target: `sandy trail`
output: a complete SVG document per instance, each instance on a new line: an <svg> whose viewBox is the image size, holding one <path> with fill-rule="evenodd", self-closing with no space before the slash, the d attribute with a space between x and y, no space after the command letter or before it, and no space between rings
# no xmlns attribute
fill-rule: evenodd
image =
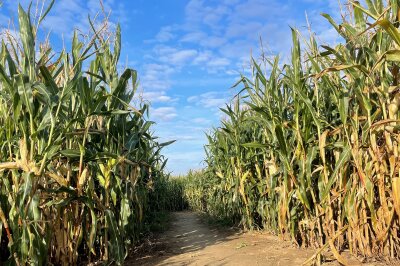
<svg viewBox="0 0 400 266"><path fill-rule="evenodd" d="M241 234L233 231L213 229L204 224L196 214L191 212L177 212L172 215L172 223L169 230L162 235L154 246L142 255L129 260L125 265L174 265L178 266L189 265L243 265L247 266L254 265L283 265L291 266L300 265L308 258L312 256L314 251L310 249L300 249L296 248L289 242L283 241L277 237L266 233L252 232ZM354 259L350 265L360 265ZM340 265L336 262L331 262L326 265Z"/></svg>

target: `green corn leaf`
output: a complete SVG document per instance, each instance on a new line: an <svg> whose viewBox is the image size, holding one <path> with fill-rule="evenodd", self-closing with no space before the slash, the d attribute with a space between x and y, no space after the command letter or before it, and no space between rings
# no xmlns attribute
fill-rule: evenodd
<svg viewBox="0 0 400 266"><path fill-rule="evenodd" d="M44 20L52 8L55 2L55 0L51 0L50 4L48 6L45 11L41 16L38 23L39 24Z"/></svg>
<svg viewBox="0 0 400 266"><path fill-rule="evenodd" d="M266 144L263 144L255 142L250 142L252 143L245 143L240 145L247 148L266 148L270 147Z"/></svg>
<svg viewBox="0 0 400 266"><path fill-rule="evenodd" d="M347 145L343 150L340 156L338 161L336 162L334 170L331 175L330 174L329 180L325 187L321 197L321 202L325 201L327 197L330 192L330 190L335 181L338 177L338 172L344 168L344 166L348 161L351 155L351 148Z"/></svg>
<svg viewBox="0 0 400 266"><path fill-rule="evenodd" d="M29 16L23 9L19 4L18 9L20 32L21 40L23 45L25 56L25 74L29 76L31 78L33 78L34 73L35 53L35 44L32 27Z"/></svg>

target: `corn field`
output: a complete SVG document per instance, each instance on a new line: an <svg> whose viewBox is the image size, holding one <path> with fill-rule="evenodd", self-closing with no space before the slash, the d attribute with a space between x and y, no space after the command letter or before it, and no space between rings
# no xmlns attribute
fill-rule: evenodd
<svg viewBox="0 0 400 266"><path fill-rule="evenodd" d="M160 192L154 191L154 184L168 178L163 172L166 160L160 153L161 149L170 143L159 143L152 133L152 122L145 119L148 109L148 105L136 100L137 74L135 70L125 69L121 75L118 70L121 47L121 34L119 25L114 34L107 33L103 27L97 28L94 21L90 21L92 33L84 38L75 31L70 51L54 52L47 41L40 43L37 39L39 24L50 10L54 0L45 12L34 23L29 11L24 11L20 5L18 14L19 26L19 37L8 35L2 40L0 58L0 257L6 258L9 265L43 265L47 264L66 265L99 261L121 264L127 255L130 246L137 241L142 232L143 221L149 211L154 208L148 200Z"/></svg>
<svg viewBox="0 0 400 266"><path fill-rule="evenodd" d="M317 252L307 263L322 263L324 250L328 247L340 264L348 264L340 253L347 248L354 255L365 258L400 259L400 123L399 117L400 97L400 0L349 1L347 12L339 23L327 14L323 15L343 40L337 45L320 44L313 33L307 38L292 28L292 47L290 60L263 56L259 59L252 59L252 76L242 76L235 86L240 91L232 102L221 109L225 118L207 134L205 169L191 172L184 178L172 178L164 171L167 160L160 151L171 142L160 143L152 130L153 122L148 120L149 107L137 94L138 78L135 70L128 68L121 71L119 60L121 52L121 31L119 25L113 33L108 31L107 22L89 21L91 33L84 36L76 31L72 38L70 50L54 51L48 40L38 41L40 24L50 11L54 2L35 20L20 5L18 14L19 36L7 34L1 40L0 60L0 258L10 265L72 265L99 262L122 264L134 244L141 238L157 212L190 209L205 212L217 219L239 224L248 229L264 229L291 240L299 246L316 248Z"/></svg>
<svg viewBox="0 0 400 266"><path fill-rule="evenodd" d="M252 77L242 76L236 86L241 90L237 97L221 111L226 114L220 125L209 133L206 148L206 169L201 173L192 173L186 193L189 203L194 209L206 211L214 217L239 221L245 228L263 228L290 239L300 246L320 249L313 258L314 262L321 262L321 251L328 247L340 263L347 264L340 252L345 249L358 256L398 259L400 252L400 186L399 165L400 141L398 112L400 104L399 76L400 48L400 1L365 0L365 5L351 0L348 13L339 24L327 14L323 15L342 38L343 42L335 46L319 45L314 34L306 39L293 29L291 59L283 62L277 57L252 61ZM201 204L199 195L204 196Z"/></svg>

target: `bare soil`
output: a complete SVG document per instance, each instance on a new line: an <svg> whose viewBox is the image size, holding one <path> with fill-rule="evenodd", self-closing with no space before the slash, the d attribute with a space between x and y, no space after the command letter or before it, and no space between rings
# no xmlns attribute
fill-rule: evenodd
<svg viewBox="0 0 400 266"><path fill-rule="evenodd" d="M254 232L241 233L234 230L229 230L212 228L205 224L197 214L190 212L178 212L172 214L172 222L169 230L150 243L148 243L140 253L136 254L126 262L126 265L138 265L142 266L146 265L150 266L155 265L174 265L178 266L189 265L243 265L247 266L256 265L291 265L295 266L300 265L314 254L315 251L311 249L301 249L297 248L290 243L268 233ZM362 264L353 257L344 254L350 265L384 265L379 263ZM333 260L324 264L331 266L340 264Z"/></svg>

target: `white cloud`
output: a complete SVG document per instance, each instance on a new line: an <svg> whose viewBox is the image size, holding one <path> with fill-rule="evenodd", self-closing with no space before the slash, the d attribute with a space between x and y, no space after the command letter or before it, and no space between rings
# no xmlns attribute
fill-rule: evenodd
<svg viewBox="0 0 400 266"><path fill-rule="evenodd" d="M193 123L198 124L210 124L211 122L211 120L201 117L197 118L196 118L192 120Z"/></svg>
<svg viewBox="0 0 400 266"><path fill-rule="evenodd" d="M211 60L210 60L207 65L211 67L224 67L230 65L230 60L229 60L226 58L216 58Z"/></svg>
<svg viewBox="0 0 400 266"><path fill-rule="evenodd" d="M175 25L167 25L169 26L164 26L160 28L159 32L156 34L154 38L147 40L146 40L143 42L147 44L158 43L165 43L172 40L176 37L176 34L174 32L179 28Z"/></svg>
<svg viewBox="0 0 400 266"><path fill-rule="evenodd" d="M228 42L228 39L223 37L217 36L207 36L209 37L205 38L201 41L201 45L208 48L217 48L223 45Z"/></svg>
<svg viewBox="0 0 400 266"><path fill-rule="evenodd" d="M172 33L173 29L171 26L165 26L167 27L162 27L158 34L156 35L155 39L160 42L166 42L174 38L175 35Z"/></svg>
<svg viewBox="0 0 400 266"><path fill-rule="evenodd" d="M151 110L150 117L153 119L163 121L169 121L177 117L178 115L175 108L173 107L160 107L158 108L154 108Z"/></svg>
<svg viewBox="0 0 400 266"><path fill-rule="evenodd" d="M196 42L200 41L205 38L207 38L207 34L203 32L199 31L195 31L197 32L190 32L184 35L181 39L182 42Z"/></svg>
<svg viewBox="0 0 400 266"><path fill-rule="evenodd" d="M205 63L212 59L213 55L212 51L208 50L205 51L201 52L200 52L197 57L193 60L193 63L196 64Z"/></svg>
<svg viewBox="0 0 400 266"><path fill-rule="evenodd" d="M196 57L198 53L196 50L192 49L179 49L167 46L160 46L155 48L155 50L159 57L159 60L164 63L176 66L181 66L189 62Z"/></svg>
<svg viewBox="0 0 400 266"><path fill-rule="evenodd" d="M227 97L223 97L220 92L218 92L212 91L214 92L209 92L194 96L191 96L187 98L187 102L194 104L198 106L201 106L205 108L219 108L225 105L228 101Z"/></svg>
<svg viewBox="0 0 400 266"><path fill-rule="evenodd" d="M145 91L144 93L143 91L142 98L145 100L147 100L151 102L152 103L169 103L178 100L167 95L165 91Z"/></svg>
<svg viewBox="0 0 400 266"><path fill-rule="evenodd" d="M231 61L227 58L218 56L213 52L210 50L206 50L201 52L197 54L197 57L191 62L195 65L197 65L201 67L201 68L209 73L217 73L218 71L225 72L227 66L231 65Z"/></svg>
<svg viewBox="0 0 400 266"><path fill-rule="evenodd" d="M241 20L240 22L231 24L227 29L225 34L228 38L245 37L250 37L260 29L264 26L261 22L251 21L243 23Z"/></svg>
<svg viewBox="0 0 400 266"><path fill-rule="evenodd" d="M149 91L160 90L166 90L170 88L171 84L170 77L175 71L173 68L165 64L149 63L142 66L139 71L140 83L142 88L145 92Z"/></svg>

